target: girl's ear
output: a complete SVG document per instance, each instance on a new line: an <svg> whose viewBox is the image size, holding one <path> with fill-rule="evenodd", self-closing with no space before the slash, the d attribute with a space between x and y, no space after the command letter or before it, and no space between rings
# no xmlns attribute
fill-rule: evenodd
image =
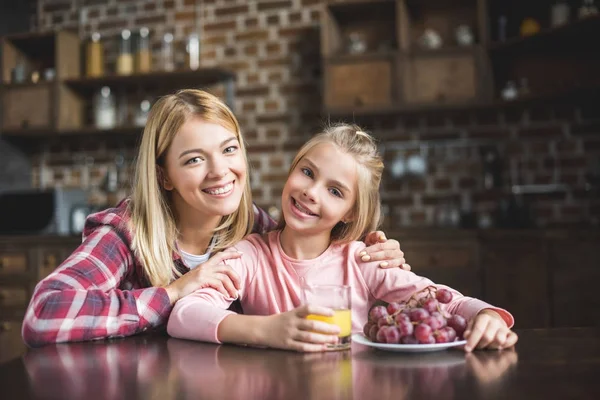
<svg viewBox="0 0 600 400"><path fill-rule="evenodd" d="M350 211L342 218L341 222L345 224L347 224L351 222L353 222L354 218L353 213L354 212Z"/></svg>
<svg viewBox="0 0 600 400"><path fill-rule="evenodd" d="M173 190L173 186L168 177L166 173L162 167L157 165L156 167L156 171L158 183L163 189L169 191Z"/></svg>

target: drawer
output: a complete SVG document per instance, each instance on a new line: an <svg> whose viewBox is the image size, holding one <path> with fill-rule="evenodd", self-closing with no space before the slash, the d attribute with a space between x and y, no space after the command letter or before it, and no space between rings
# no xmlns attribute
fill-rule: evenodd
<svg viewBox="0 0 600 400"><path fill-rule="evenodd" d="M0 251L0 276L6 276L12 274L16 274L25 273L27 270L27 264L28 258L26 252L12 252Z"/></svg>
<svg viewBox="0 0 600 400"><path fill-rule="evenodd" d="M13 307L26 308L29 300L29 291L26 289L28 288L20 287L0 286L0 308L5 307Z"/></svg>
<svg viewBox="0 0 600 400"><path fill-rule="evenodd" d="M9 360L21 356L26 350L26 345L23 343L21 335L21 329L22 323L19 321L12 321L0 320L0 363L5 362Z"/></svg>

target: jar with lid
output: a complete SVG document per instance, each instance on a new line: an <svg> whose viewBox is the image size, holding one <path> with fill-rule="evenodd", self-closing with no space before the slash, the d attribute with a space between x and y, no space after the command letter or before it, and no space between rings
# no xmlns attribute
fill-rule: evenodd
<svg viewBox="0 0 600 400"><path fill-rule="evenodd" d="M149 28L144 27L139 30L139 36L136 54L136 68L137 72L143 73L147 73L151 71L151 67L152 59L150 50L149 37Z"/></svg>
<svg viewBox="0 0 600 400"><path fill-rule="evenodd" d="M126 29L121 32L120 39L119 54L117 60L117 74L122 75L129 75L133 73L133 58L131 40L131 31Z"/></svg>
<svg viewBox="0 0 600 400"><path fill-rule="evenodd" d="M115 127L116 123L116 104L115 97L110 88L106 86L104 86L95 94L93 103L94 115L94 124L99 129L110 129Z"/></svg>
<svg viewBox="0 0 600 400"><path fill-rule="evenodd" d="M166 33L163 37L162 45L161 58L161 66L164 71L174 71L174 61L173 40L174 38L172 33Z"/></svg>
<svg viewBox="0 0 600 400"><path fill-rule="evenodd" d="M91 40L87 43L86 50L86 75L89 77L98 77L104 75L104 48L103 44L101 40L101 36L99 32L94 32L91 36Z"/></svg>
<svg viewBox="0 0 600 400"><path fill-rule="evenodd" d="M200 67L200 38L197 33L193 33L188 36L186 47L187 55L187 65L189 69L196 70Z"/></svg>

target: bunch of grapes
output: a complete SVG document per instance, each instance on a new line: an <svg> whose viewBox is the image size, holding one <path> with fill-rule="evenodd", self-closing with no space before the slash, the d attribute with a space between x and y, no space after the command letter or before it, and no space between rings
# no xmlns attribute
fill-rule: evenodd
<svg viewBox="0 0 600 400"><path fill-rule="evenodd" d="M447 315L442 312L440 305L449 303L452 299L452 293L446 289L437 289L432 286L425 289L427 295L417 300L413 297L405 303L390 303L386 306L380 305L374 306L369 312L369 319L363 330L364 334L373 342L392 344L424 344L447 343L462 339L467 323L465 319L458 315Z"/></svg>

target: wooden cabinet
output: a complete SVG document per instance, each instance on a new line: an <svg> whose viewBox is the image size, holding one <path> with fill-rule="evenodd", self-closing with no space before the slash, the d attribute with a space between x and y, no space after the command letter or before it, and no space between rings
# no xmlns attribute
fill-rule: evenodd
<svg viewBox="0 0 600 400"><path fill-rule="evenodd" d="M50 273L78 246L80 239L73 237L0 237L0 363L23 353L26 347L22 341L21 336L22 320L36 284Z"/></svg>

